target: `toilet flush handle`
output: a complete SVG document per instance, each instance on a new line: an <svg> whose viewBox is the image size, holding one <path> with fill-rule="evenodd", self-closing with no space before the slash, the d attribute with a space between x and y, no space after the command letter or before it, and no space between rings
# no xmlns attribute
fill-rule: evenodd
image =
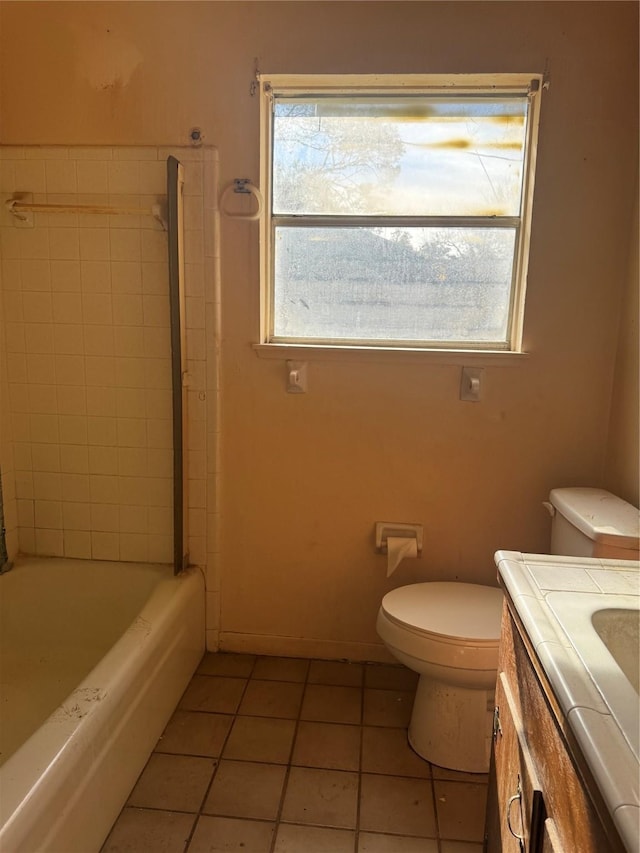
<svg viewBox="0 0 640 853"><path fill-rule="evenodd" d="M552 503L551 503L547 501L543 501L542 504L547 510L549 514L552 518L555 516L556 510Z"/></svg>

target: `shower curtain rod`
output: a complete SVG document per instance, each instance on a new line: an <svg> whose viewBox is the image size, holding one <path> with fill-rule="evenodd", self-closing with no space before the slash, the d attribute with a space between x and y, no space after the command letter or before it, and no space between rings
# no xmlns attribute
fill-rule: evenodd
<svg viewBox="0 0 640 853"><path fill-rule="evenodd" d="M150 207L133 207L86 205L54 204L25 202L18 199L9 199L6 203L7 210L20 220L26 220L28 213L54 213L71 214L75 213L86 214L117 215L121 214L128 215L149 215L156 219L167 231L167 224L162 215L161 204L155 204Z"/></svg>

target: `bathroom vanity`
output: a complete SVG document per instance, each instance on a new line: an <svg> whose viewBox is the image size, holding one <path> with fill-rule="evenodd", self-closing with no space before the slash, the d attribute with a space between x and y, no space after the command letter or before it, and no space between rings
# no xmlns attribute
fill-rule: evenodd
<svg viewBox="0 0 640 853"><path fill-rule="evenodd" d="M496 557L501 585L505 594L497 683L485 843L486 853L614 853L640 850L638 635L640 596L640 562L499 552Z"/></svg>

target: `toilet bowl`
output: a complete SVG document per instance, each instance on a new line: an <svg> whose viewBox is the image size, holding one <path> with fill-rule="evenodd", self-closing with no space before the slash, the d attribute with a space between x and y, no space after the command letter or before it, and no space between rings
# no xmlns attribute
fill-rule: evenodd
<svg viewBox="0 0 640 853"><path fill-rule="evenodd" d="M489 765L493 707L498 658L502 602L500 589L474 584L451 582L425 582L397 588L384 596L377 618L377 632L394 657L420 675L408 733L409 742L415 752L430 762L445 768L469 772L487 772Z"/></svg>

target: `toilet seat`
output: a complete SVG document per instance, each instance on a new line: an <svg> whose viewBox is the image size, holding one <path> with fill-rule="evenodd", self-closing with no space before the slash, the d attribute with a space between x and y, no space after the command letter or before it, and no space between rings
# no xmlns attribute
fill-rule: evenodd
<svg viewBox="0 0 640 853"><path fill-rule="evenodd" d="M386 594L382 601L381 610L391 622L406 630L437 641L463 645L470 643L478 647L498 646L500 634L500 619L503 596L498 588L459 582L427 582L400 587Z"/></svg>

